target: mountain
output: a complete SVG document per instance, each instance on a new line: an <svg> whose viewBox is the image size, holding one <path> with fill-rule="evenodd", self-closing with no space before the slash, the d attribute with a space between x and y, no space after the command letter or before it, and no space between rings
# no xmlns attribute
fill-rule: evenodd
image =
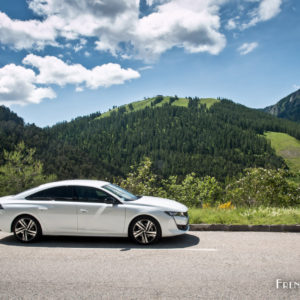
<svg viewBox="0 0 300 300"><path fill-rule="evenodd" d="M167 97L159 96L117 107L104 114L96 113L67 122L60 123L43 129L31 124L26 124L7 108L2 107L3 114L0 113L0 161L4 149L11 150L15 144L22 140L30 147L36 147L36 157L43 162L46 173L57 175L59 179L76 178L94 178L111 180L115 177L123 177L131 171L131 166L136 165L147 155L153 162L155 173L164 177L177 174L181 178L189 173L194 172L199 176L211 175L222 181L240 173L244 168L251 167L277 168L286 167L285 161L277 155L264 135L265 132L281 132L300 140L300 124L275 117L266 113L237 104L229 100L211 99Z"/></svg>
<svg viewBox="0 0 300 300"><path fill-rule="evenodd" d="M280 118L283 118L288 119L292 121L300 122L300 89L295 92L289 95L282 99L274 105L270 106L267 107L263 109L264 111Z"/></svg>

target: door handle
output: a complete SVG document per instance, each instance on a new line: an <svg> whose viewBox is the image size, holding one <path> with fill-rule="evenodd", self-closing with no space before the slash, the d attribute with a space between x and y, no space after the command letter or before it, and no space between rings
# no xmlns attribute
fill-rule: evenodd
<svg viewBox="0 0 300 300"><path fill-rule="evenodd" d="M45 211L49 209L46 207L39 207L38 210L43 211Z"/></svg>
<svg viewBox="0 0 300 300"><path fill-rule="evenodd" d="M87 213L89 211L86 209L80 209L80 212L83 213Z"/></svg>

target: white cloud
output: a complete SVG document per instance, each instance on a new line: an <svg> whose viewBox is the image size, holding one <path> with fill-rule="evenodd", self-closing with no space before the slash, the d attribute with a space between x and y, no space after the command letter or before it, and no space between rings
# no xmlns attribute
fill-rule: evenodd
<svg viewBox="0 0 300 300"><path fill-rule="evenodd" d="M83 92L84 90L84 88L80 86L77 86L75 90L77 92Z"/></svg>
<svg viewBox="0 0 300 300"><path fill-rule="evenodd" d="M258 10L258 16L260 21L266 21L274 17L279 13L280 13L280 7L282 3L282 0L263 0L260 4Z"/></svg>
<svg viewBox="0 0 300 300"><path fill-rule="evenodd" d="M155 12L138 20L138 24L135 29L135 34L132 41L140 57L145 58L155 58L164 52L174 47L182 47L188 52L193 53L204 52L208 52L212 54L217 54L225 47L226 41L225 36L219 32L220 24L220 19L218 15L219 8L217 4L220 1L205 0L207 1L181 0L175 0L158 5Z"/></svg>
<svg viewBox="0 0 300 300"><path fill-rule="evenodd" d="M68 64L57 58L52 56L41 57L33 54L29 54L23 60L23 64L31 66L38 70L36 74L32 69L12 64L7 65L0 69L0 104L9 105L16 104L23 105L31 103L38 103L47 98L51 99L56 97L55 91L48 85L55 85L64 86L67 84L72 84L76 86L76 92L82 92L84 88L95 89L102 87L107 87L118 84L122 84L126 81L140 77L140 75L137 71L130 69L123 69L120 65L110 63L88 69L79 64Z"/></svg>
<svg viewBox="0 0 300 300"><path fill-rule="evenodd" d="M242 29L245 29L252 26L255 26L257 23L269 20L276 16L276 15L280 13L281 9L282 0L261 0L261 1L258 7L252 13L252 17L249 23L246 23L242 25Z"/></svg>
<svg viewBox="0 0 300 300"><path fill-rule="evenodd" d="M58 37L67 39L64 46L71 48L76 52L81 50L86 44L86 38L92 37L96 39L95 46L98 51L108 51L113 55L125 58L136 58L148 61L154 60L166 51L174 47L179 47L190 53L207 52L213 54L219 54L226 45L226 38L220 31L220 21L219 10L222 4L231 0L147 0L146 3L152 7L152 12L140 18L139 0L28 0L29 7L36 14L41 16L43 20L15 20L0 11L0 43L11 46L17 49L41 49L47 45L58 46ZM250 13L250 21L241 24L237 17L230 19L225 26L228 31L238 28L245 29L260 22L269 20L277 15L281 9L282 0L248 0L244 2L258 2L257 7ZM59 39L61 44L63 39Z"/></svg>
<svg viewBox="0 0 300 300"><path fill-rule="evenodd" d="M89 69L86 68L80 64L67 64L61 60L53 56L48 56L42 57L30 54L23 59L23 64L30 65L38 69L39 73L36 77L37 83L44 84L55 84L60 86L64 86L67 84L72 84L76 85L83 84L88 88L95 89L99 87L108 87L117 84L122 84L126 81L132 79L139 78L140 74L136 71L132 69L122 69L120 65L111 63L106 64Z"/></svg>
<svg viewBox="0 0 300 300"><path fill-rule="evenodd" d="M138 19L139 13L139 1L135 0L78 0L74 1L66 0L31 0L29 3L29 7L36 13L46 18L50 18L54 16L60 19L62 21L56 27L59 35L69 39L76 39L82 37L102 37L103 34L104 38L110 34L115 35L120 33L121 30L123 35L129 30L133 23ZM116 36L112 36L112 44Z"/></svg>
<svg viewBox="0 0 300 300"><path fill-rule="evenodd" d="M79 44L76 44L73 49L74 49L75 52L77 52L83 49L83 46Z"/></svg>
<svg viewBox="0 0 300 300"><path fill-rule="evenodd" d="M232 18L228 20L226 27L227 30L232 30L236 28L237 26L235 20Z"/></svg>
<svg viewBox="0 0 300 300"><path fill-rule="evenodd" d="M75 52L77 52L83 49L87 42L87 40L82 38L78 41L80 42L76 44L73 48Z"/></svg>
<svg viewBox="0 0 300 300"><path fill-rule="evenodd" d="M96 38L96 49L103 51L108 51L114 55L133 57L148 60L155 59L164 52L174 47L180 47L191 53L202 52L208 52L212 54L217 54L225 47L226 41L225 36L219 32L220 27L219 8L222 3L229 0L203 0L199 1L189 0L147 0L148 4L153 6L153 12L140 19L139 0L79 0L75 1L65 0L28 0L29 6L35 13L43 17L43 21L33 20L26 21L12 20L2 12L0 22L0 43L11 45L18 49L43 48L46 44L54 45L60 36L70 40L92 37ZM76 51L81 50L84 44L80 42L72 49Z"/></svg>
<svg viewBox="0 0 300 300"><path fill-rule="evenodd" d="M146 0L146 2L148 6L152 6L154 4L166 2L168 2L168 0Z"/></svg>
<svg viewBox="0 0 300 300"><path fill-rule="evenodd" d="M141 67L140 66L139 71L142 71L146 70L153 69L153 66L149 65L145 66Z"/></svg>
<svg viewBox="0 0 300 300"><path fill-rule="evenodd" d="M87 40L83 38L80 39L80 44L82 45L86 45L87 44Z"/></svg>
<svg viewBox="0 0 300 300"><path fill-rule="evenodd" d="M155 0L146 0L147 5L150 6L155 2L157 1Z"/></svg>
<svg viewBox="0 0 300 300"><path fill-rule="evenodd" d="M30 103L38 103L42 101L42 99L48 98L51 99L56 97L55 92L51 88L47 87L39 87L35 85L36 81L36 77L34 72L30 69L27 69L21 66L17 66L14 64L9 64L0 69L0 103L8 106L14 104L24 105Z"/></svg>
<svg viewBox="0 0 300 300"><path fill-rule="evenodd" d="M59 18L53 17L49 18L42 22L35 20L22 21L18 20L14 20L10 18L4 13L0 12L0 42L3 44L9 45L18 50L23 49L28 49L32 48L41 49L46 45L58 46L55 40L57 36L55 26L55 22L60 22Z"/></svg>
<svg viewBox="0 0 300 300"><path fill-rule="evenodd" d="M238 49L238 51L239 51L241 55L245 55L253 51L254 49L258 47L258 43L257 42L253 42L251 43L245 43L241 45Z"/></svg>

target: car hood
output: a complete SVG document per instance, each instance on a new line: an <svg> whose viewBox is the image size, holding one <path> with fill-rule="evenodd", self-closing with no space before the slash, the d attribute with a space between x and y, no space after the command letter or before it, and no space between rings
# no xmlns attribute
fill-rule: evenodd
<svg viewBox="0 0 300 300"><path fill-rule="evenodd" d="M134 204L143 205L147 206L158 207L164 209L168 211L174 211L185 212L189 209L186 206L176 201L163 198L148 196L142 196L142 197L132 202Z"/></svg>

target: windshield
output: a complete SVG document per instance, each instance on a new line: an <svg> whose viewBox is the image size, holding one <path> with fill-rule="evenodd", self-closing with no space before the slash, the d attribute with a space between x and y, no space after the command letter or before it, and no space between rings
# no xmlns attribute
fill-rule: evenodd
<svg viewBox="0 0 300 300"><path fill-rule="evenodd" d="M127 201L131 201L139 199L140 198L136 196L118 186L114 184L109 184L102 187L102 188L113 193L119 197L123 200Z"/></svg>

